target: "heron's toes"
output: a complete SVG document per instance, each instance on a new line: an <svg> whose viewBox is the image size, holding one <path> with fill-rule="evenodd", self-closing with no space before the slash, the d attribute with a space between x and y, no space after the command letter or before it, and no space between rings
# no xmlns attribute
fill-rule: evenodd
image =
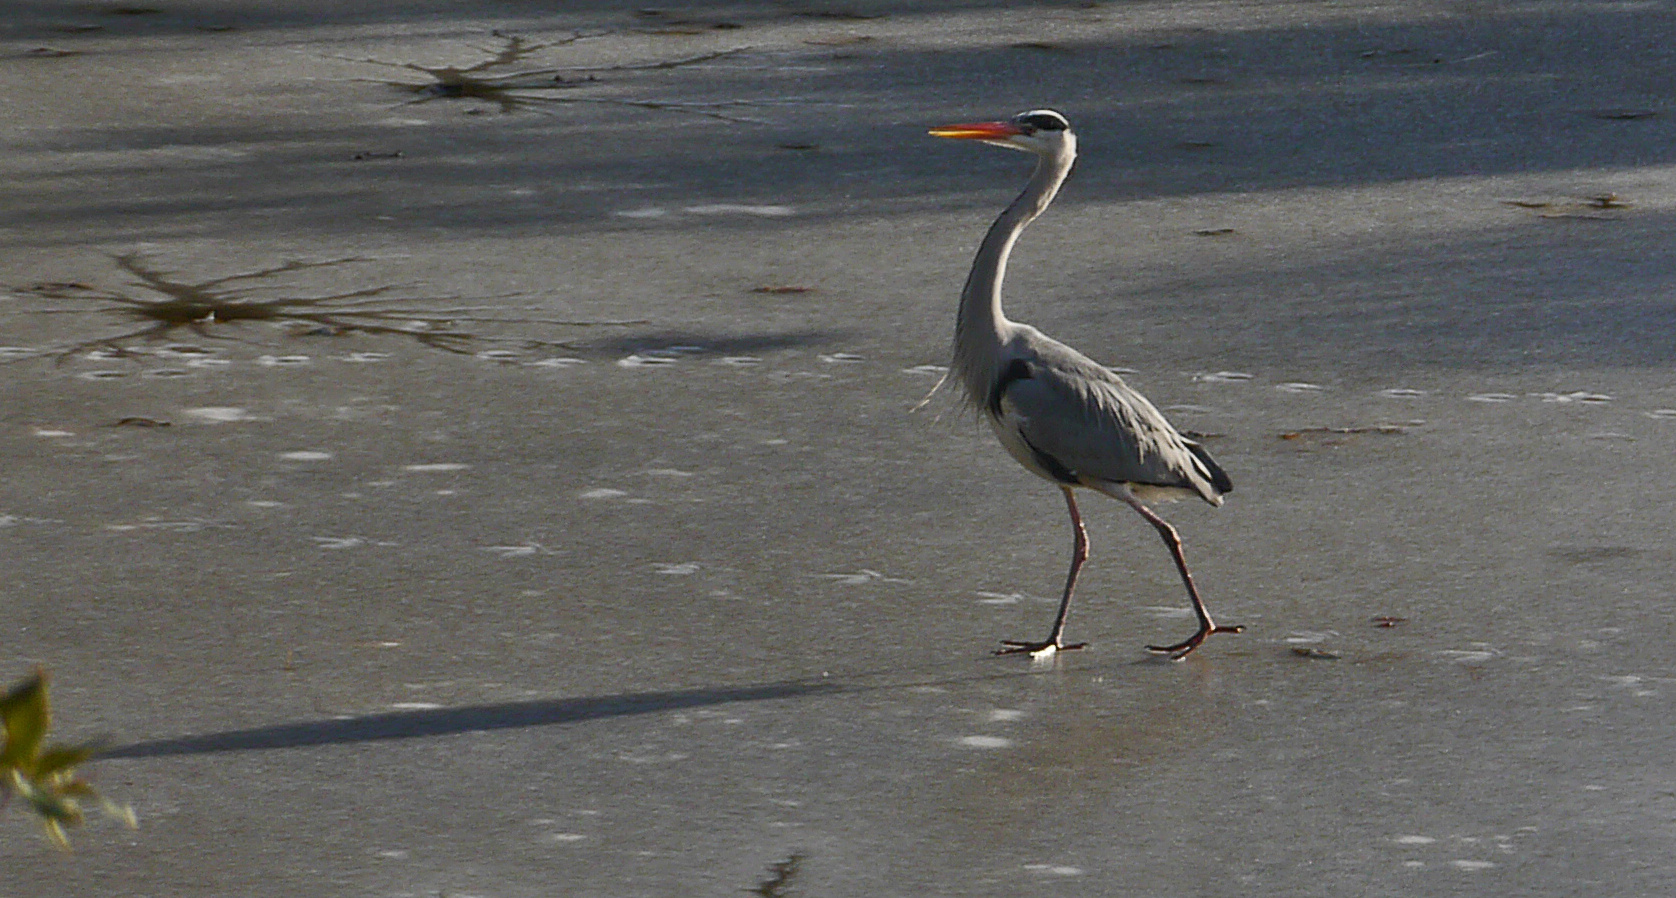
<svg viewBox="0 0 1676 898"><path fill-rule="evenodd" d="M1150 645L1146 647L1149 651L1159 654L1169 655L1171 660L1180 660L1184 658L1200 645L1208 636L1220 633L1243 633L1244 627L1239 625L1223 626L1213 624L1200 630L1183 642L1168 646L1160 646Z"/></svg>
<svg viewBox="0 0 1676 898"><path fill-rule="evenodd" d="M993 654L1000 656L1018 654L1028 654L1034 656L1044 656L1060 651L1068 651L1081 649L1085 647L1087 643L1068 644L1062 644L1054 640L1033 642L1009 640L1001 640L1004 648L996 650Z"/></svg>

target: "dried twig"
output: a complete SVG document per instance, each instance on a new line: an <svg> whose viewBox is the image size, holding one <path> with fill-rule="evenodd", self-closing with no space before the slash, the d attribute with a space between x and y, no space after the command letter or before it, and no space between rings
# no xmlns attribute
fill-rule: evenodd
<svg viewBox="0 0 1676 898"><path fill-rule="evenodd" d="M282 285L258 282L284 274L367 261L359 256L317 261L290 260L280 265L193 282L148 266L136 252L115 256L116 265L134 277L127 285L161 296L155 299L73 282L45 282L21 292L50 299L102 303L105 309L144 323L140 327L44 351L62 361L81 352L103 347L119 354L132 354L128 341L155 339L184 326L205 339L236 339L215 326L250 321L311 325L316 333L402 336L426 346L467 355L475 342L513 342L529 346L565 346L567 342L475 334L459 329L457 324L539 324L572 327L623 326L646 321L583 321L497 314L506 311L534 311L480 305L418 308L398 303L433 302L452 297L423 297L399 300L386 297L397 285L381 285L313 296L258 297L257 292L279 289ZM83 309L50 308L37 311L48 314L75 313Z"/></svg>
<svg viewBox="0 0 1676 898"><path fill-rule="evenodd" d="M601 73L662 71L703 63L745 52L751 47L738 47L668 60L598 66L556 66L497 73L490 70L522 61L536 51L581 40L585 35L579 33L566 40L535 44L516 36L504 36L507 44L498 51L484 50L489 57L470 66L433 66L368 58L332 57L343 60L416 72L431 78L423 82L358 79L401 89L417 96L405 102L410 105L446 99L471 99L497 104L501 113L539 109L545 104L588 103L677 112L739 123L762 123L729 110L754 104L744 100L707 102L678 101L602 96L555 96L547 93L599 85ZM566 73L582 73L587 77L565 78Z"/></svg>

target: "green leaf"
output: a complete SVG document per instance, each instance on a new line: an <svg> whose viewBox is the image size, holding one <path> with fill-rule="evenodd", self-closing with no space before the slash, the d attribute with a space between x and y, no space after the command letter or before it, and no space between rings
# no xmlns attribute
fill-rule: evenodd
<svg viewBox="0 0 1676 898"><path fill-rule="evenodd" d="M55 746L40 753L34 764L33 775L38 778L46 778L63 771L67 771L85 761L95 753L97 747L90 745L63 747Z"/></svg>
<svg viewBox="0 0 1676 898"><path fill-rule="evenodd" d="M99 799L104 811L107 815L125 824L131 829L138 829L138 818L130 805L119 805L106 799Z"/></svg>
<svg viewBox="0 0 1676 898"><path fill-rule="evenodd" d="M77 798L84 798L92 800L98 800L98 795L95 789L85 781L78 778L66 778L54 783L52 788L61 795Z"/></svg>
<svg viewBox="0 0 1676 898"><path fill-rule="evenodd" d="M35 674L0 698L0 722L3 726L4 743L0 745L0 801L15 794L40 817L49 838L62 849L70 850L66 827L81 824L85 818L82 801L97 802L105 813L135 828L138 822L131 808L117 805L101 797L93 787L74 773L74 768L97 752L96 744L43 747L51 721L45 668L37 668Z"/></svg>
<svg viewBox="0 0 1676 898"><path fill-rule="evenodd" d="M31 768L50 724L45 669L38 668L34 675L0 699L0 721L4 726L5 741L0 750L0 769L15 767L27 770Z"/></svg>
<svg viewBox="0 0 1676 898"><path fill-rule="evenodd" d="M18 795L32 806L36 813L48 820L58 821L74 825L81 822L83 815L76 800L65 796L50 788L45 788L41 784L25 779L16 780Z"/></svg>

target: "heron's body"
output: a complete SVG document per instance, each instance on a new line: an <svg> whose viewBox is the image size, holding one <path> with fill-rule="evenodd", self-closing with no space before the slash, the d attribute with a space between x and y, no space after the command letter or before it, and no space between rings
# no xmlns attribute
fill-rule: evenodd
<svg viewBox="0 0 1676 898"><path fill-rule="evenodd" d="M1054 631L1045 642L1008 642L1009 651L1039 652L1080 647L1063 645L1061 637L1078 571L1087 554L1087 541L1072 489L1089 488L1126 502L1154 524L1171 550L1200 620L1200 631L1182 644L1152 648L1181 658L1214 632L1239 632L1237 627L1216 627L1204 608L1186 566L1175 531L1143 503L1196 496L1215 506L1232 487L1226 474L1197 443L1182 436L1148 400L1112 372L1071 347L1027 325L1009 321L1002 310L1001 289L1010 250L1025 227L1048 207L1075 160L1076 138L1061 115L1044 109L1021 114L1009 122L951 126L931 131L936 136L973 139L1037 154L1037 168L1022 193L994 222L980 246L961 296L951 373L962 383L967 401L988 419L1004 448L1026 469L1058 485L1064 492L1076 535L1076 547Z"/></svg>
<svg viewBox="0 0 1676 898"><path fill-rule="evenodd" d="M1028 470L1056 483L1105 491L1110 485L1126 485L1138 498L1170 501L1195 495L1216 506L1232 487L1225 474L1196 443L1180 435L1148 400L1104 367L1030 326L1014 324L1012 337L1001 344L1001 356L1007 360L999 378L993 379L983 393L984 411L1004 448Z"/></svg>

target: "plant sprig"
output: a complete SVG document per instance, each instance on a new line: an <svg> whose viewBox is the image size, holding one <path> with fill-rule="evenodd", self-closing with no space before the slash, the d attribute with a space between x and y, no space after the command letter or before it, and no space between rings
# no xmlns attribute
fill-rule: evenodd
<svg viewBox="0 0 1676 898"><path fill-rule="evenodd" d="M75 768L96 754L97 746L91 743L69 746L45 744L51 721L46 669L38 667L33 675L0 698L0 721L4 728L4 740L0 747L0 808L15 794L40 817L47 834L60 849L70 849L65 827L80 825L84 819L83 802L96 803L106 814L136 828L138 822L132 808L105 800L86 780L77 775Z"/></svg>

